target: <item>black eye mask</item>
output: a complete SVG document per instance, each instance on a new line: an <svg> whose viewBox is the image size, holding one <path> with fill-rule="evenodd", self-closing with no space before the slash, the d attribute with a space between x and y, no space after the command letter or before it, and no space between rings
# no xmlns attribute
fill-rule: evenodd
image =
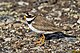
<svg viewBox="0 0 80 53"><path fill-rule="evenodd" d="M33 16L28 13L26 14L29 15L25 17L30 18L35 17Z"/></svg>

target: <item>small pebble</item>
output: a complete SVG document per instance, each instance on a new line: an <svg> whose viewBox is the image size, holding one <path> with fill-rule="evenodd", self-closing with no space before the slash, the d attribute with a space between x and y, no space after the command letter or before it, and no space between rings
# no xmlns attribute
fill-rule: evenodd
<svg viewBox="0 0 80 53"><path fill-rule="evenodd" d="M11 40L11 38L5 38L5 40L6 42Z"/></svg>
<svg viewBox="0 0 80 53"><path fill-rule="evenodd" d="M80 17L77 21L78 24L80 24Z"/></svg>

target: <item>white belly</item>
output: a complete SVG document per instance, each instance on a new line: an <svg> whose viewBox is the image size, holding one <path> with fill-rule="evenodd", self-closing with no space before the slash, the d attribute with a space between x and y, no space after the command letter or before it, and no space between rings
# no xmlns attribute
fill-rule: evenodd
<svg viewBox="0 0 80 53"><path fill-rule="evenodd" d="M32 24L28 24L29 28L33 31L37 33L44 33L46 31L40 31L33 27Z"/></svg>
<svg viewBox="0 0 80 53"><path fill-rule="evenodd" d="M33 31L37 33L41 33L46 34L52 33L54 32L46 31L48 32L38 30L31 25L33 24L28 24L29 28Z"/></svg>

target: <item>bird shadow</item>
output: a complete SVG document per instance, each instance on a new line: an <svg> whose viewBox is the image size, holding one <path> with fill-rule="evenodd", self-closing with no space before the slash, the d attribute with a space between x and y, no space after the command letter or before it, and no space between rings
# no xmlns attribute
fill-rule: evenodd
<svg viewBox="0 0 80 53"><path fill-rule="evenodd" d="M63 32L53 32L55 33L48 34L44 34L46 40L55 39L63 38L68 37L76 38L76 36L64 34Z"/></svg>

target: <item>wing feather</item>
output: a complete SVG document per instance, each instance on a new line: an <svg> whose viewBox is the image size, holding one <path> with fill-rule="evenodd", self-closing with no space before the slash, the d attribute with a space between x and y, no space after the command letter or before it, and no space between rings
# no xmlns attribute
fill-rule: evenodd
<svg viewBox="0 0 80 53"><path fill-rule="evenodd" d="M63 29L60 29L57 27L50 21L44 18L44 17L39 16L35 18L37 19L34 20L35 23L33 23L33 27L39 30L44 31L61 31Z"/></svg>

